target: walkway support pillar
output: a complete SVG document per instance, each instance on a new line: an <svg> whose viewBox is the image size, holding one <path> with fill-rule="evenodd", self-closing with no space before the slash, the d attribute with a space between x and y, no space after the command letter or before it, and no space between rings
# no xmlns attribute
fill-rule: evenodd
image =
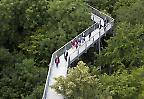
<svg viewBox="0 0 144 99"><path fill-rule="evenodd" d="M101 48L101 43L100 45L101 40L100 33L100 29L99 31L99 39L98 44L99 48L98 46L99 50L99 54L100 54Z"/></svg>

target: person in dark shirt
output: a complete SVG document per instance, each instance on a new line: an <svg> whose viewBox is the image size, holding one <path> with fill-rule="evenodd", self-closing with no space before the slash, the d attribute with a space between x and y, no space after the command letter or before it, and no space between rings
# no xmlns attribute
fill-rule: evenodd
<svg viewBox="0 0 144 99"><path fill-rule="evenodd" d="M80 37L79 36L78 41L79 46L81 46L82 41L82 37Z"/></svg>
<svg viewBox="0 0 144 99"><path fill-rule="evenodd" d="M90 41L91 33L91 32L89 32L89 39Z"/></svg>
<svg viewBox="0 0 144 99"><path fill-rule="evenodd" d="M68 53L67 49L64 53L64 57L67 62Z"/></svg>

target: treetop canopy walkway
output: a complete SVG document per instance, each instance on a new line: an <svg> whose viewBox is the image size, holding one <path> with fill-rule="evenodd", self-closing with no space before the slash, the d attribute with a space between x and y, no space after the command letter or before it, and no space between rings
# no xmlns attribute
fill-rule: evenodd
<svg viewBox="0 0 144 99"><path fill-rule="evenodd" d="M63 96L59 94L53 89L50 86L54 84L55 83L55 79L54 78L61 76L62 76L66 77L67 73L68 65L69 65L77 59L84 53L92 46L97 42L99 41L100 43L100 38L110 30L112 29L114 23L114 19L107 15L90 6L89 6L91 9L91 18L94 22L94 24L92 25L80 34L78 35L73 39L60 48L52 54L51 61L49 65L49 69L47 77L46 82L42 99L64 99L64 96ZM73 46L72 42L75 41L77 41L80 39L78 38L83 38L81 42L78 43L76 42L77 46L75 47L71 47ZM58 56L59 58L60 62L57 67L55 61L55 60ZM67 60L65 59L64 54L66 50L68 53Z"/></svg>

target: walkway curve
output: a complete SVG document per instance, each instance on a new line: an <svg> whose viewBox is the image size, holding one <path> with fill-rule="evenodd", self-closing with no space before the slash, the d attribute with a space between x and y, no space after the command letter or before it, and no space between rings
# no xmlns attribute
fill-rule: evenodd
<svg viewBox="0 0 144 99"><path fill-rule="evenodd" d="M55 79L54 78L61 76L62 76L66 77L67 73L68 65L69 65L77 59L84 53L100 39L103 35L107 33L107 31L111 30L113 26L114 22L114 19L107 15L88 5L91 9L91 18L95 23L87 29L66 44L52 54L51 61L49 65L49 69L47 77L46 82L42 99L64 99L64 96L63 96L59 94L53 89L50 86L54 84L55 83ZM76 49L77 48L72 48L71 41L75 40L81 37L82 37L83 34L85 34L85 42L84 42ZM56 55L58 55L60 59L60 64L59 62L58 68L56 65L54 61L56 57ZM68 51L68 55L69 61L66 61L64 58L64 53L67 49ZM106 25L100 29L99 27L100 21L103 26L105 24L104 21L105 17L107 20L107 21ZM91 33L91 36L89 40L89 37L89 33Z"/></svg>

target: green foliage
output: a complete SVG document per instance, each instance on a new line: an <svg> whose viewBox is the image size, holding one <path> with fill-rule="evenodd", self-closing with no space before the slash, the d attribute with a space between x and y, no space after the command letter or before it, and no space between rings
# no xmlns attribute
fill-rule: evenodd
<svg viewBox="0 0 144 99"><path fill-rule="evenodd" d="M0 64L2 69L2 65L6 64L10 64L8 63L13 64L14 59L13 59L12 55L8 52L9 51L3 48L0 48Z"/></svg>
<svg viewBox="0 0 144 99"><path fill-rule="evenodd" d="M143 95L144 86L143 88L144 76L143 78L144 67L132 69L131 71L124 70L118 71L112 74L113 75L102 74L98 74L96 71L95 75L91 75L90 69L84 63L80 61L77 66L77 67L70 69L69 73L66 78L64 77L62 77L56 78L57 81L54 86L51 87L54 88L55 88L58 93L63 94L66 98L67 99L89 99L87 98L93 99L97 99L95 98L102 99L137 99L138 96L140 98L138 99L142 99Z"/></svg>
<svg viewBox="0 0 144 99"><path fill-rule="evenodd" d="M113 97L113 99L137 99L138 96L142 94L140 93L143 92L143 88L142 90L143 85L143 81L144 79L142 75L143 75L144 69L143 67L139 68L136 68L132 70L130 71L132 72L125 71L127 70L119 71L110 76L105 74L100 76L100 78L99 76L101 82L103 85L103 87L108 88L110 93Z"/></svg>
<svg viewBox="0 0 144 99"><path fill-rule="evenodd" d="M100 81L99 79L95 78L96 76L94 75L93 77L90 73L89 67L85 66L87 65L81 61L80 61L77 66L77 67L70 69L68 74L66 78L62 77L56 78L57 81L54 86L51 87L54 88L55 88L57 92L61 93L62 94L68 99L86 99L91 98L89 99L94 99L98 98L99 99L103 99L107 97L107 98L110 97L108 93L107 94L107 90L105 90L102 88L103 86Z"/></svg>
<svg viewBox="0 0 144 99"><path fill-rule="evenodd" d="M50 60L52 54L55 50L59 48L75 36L80 33L87 28L90 24L90 15L88 7L85 4L83 0L0 0L0 28L1 26L0 33L0 46L4 48L0 48L0 89L0 98L3 99L40 99L42 96L43 89L47 72L45 66L47 66Z"/></svg>
<svg viewBox="0 0 144 99"><path fill-rule="evenodd" d="M95 63L95 67L90 69L83 63L82 62L78 63L77 67L70 69L68 76L66 78L62 77L56 78L57 81L55 85L51 87L56 88L56 91L67 97L65 98L72 99L89 99L87 98L94 99L96 98L101 99L105 99L109 98L114 99L143 99L144 97L144 80L143 76L144 68L143 66L144 62L144 49L143 45L144 40L143 33L144 33L143 10L144 1L142 0L92 0L88 0L91 5L93 5L102 10L106 10L114 15L115 15L116 21L116 26L115 28L116 36L112 37L107 41L108 47L101 52L101 54L96 56ZM101 69L103 70L99 71L99 67L103 68ZM92 71L90 70L93 69Z"/></svg>
<svg viewBox="0 0 144 99"><path fill-rule="evenodd" d="M57 26L61 28L65 31L68 36L73 37L80 33L81 32L86 29L90 22L89 18L90 16L88 7L87 7L83 1L84 0L53 0L55 1L50 1L49 3L50 9L49 7L49 11L51 18L51 22ZM80 27L82 28L79 28Z"/></svg>
<svg viewBox="0 0 144 99"><path fill-rule="evenodd" d="M110 65L114 70L116 69L126 67L126 68L129 67L129 68L135 66L142 66L144 63L144 54L143 41L144 43L143 34L144 30L143 25L137 25L133 26L127 23L122 23L118 26L117 27L117 31L116 29L117 35L109 40L108 41L108 47L102 51L103 52L99 55L97 57L96 65L98 66L102 66L106 68L110 69Z"/></svg>
<svg viewBox="0 0 144 99"><path fill-rule="evenodd" d="M117 1L120 1L118 0L86 0L88 3L98 9L102 10L106 10L106 12L111 13L113 12L114 6Z"/></svg>
<svg viewBox="0 0 144 99"><path fill-rule="evenodd" d="M65 44L66 40L65 34L62 34L65 32L61 29L59 29L55 32L51 32L53 33L49 35L49 34L47 31L46 34L40 34L40 33L36 35L33 35L27 38L26 37L26 42L19 45L21 46L18 47L22 48L23 51L27 52L28 55L31 56L35 57L35 61L40 64L38 65L41 66L47 66L48 62L49 63L51 55L56 49L56 48L60 48L61 46Z"/></svg>
<svg viewBox="0 0 144 99"><path fill-rule="evenodd" d="M44 85L41 86L40 84L38 87L33 88L33 92L29 95L28 95L25 97L21 99L41 99L42 97L42 95L44 87L43 88Z"/></svg>
<svg viewBox="0 0 144 99"><path fill-rule="evenodd" d="M124 0L117 0L117 1L114 7L115 10L120 8L123 7L129 7L137 1L139 0L126 0L128 1Z"/></svg>
<svg viewBox="0 0 144 99"><path fill-rule="evenodd" d="M53 1L49 1L49 7L48 11L50 19L48 22L41 27L39 27L34 33L33 31L33 35L29 36L26 39L25 37L25 42L22 43L18 46L24 51L22 52L29 54L27 55L33 56L38 66L47 66L47 65L50 61L51 55L55 50L59 48L63 45L68 41L80 33L89 26L90 22L90 15L88 11L89 11L87 7L83 1L81 0L76 0L78 1L72 0L55 0Z"/></svg>
<svg viewBox="0 0 144 99"><path fill-rule="evenodd" d="M46 23L47 23L49 15L48 14L48 1L46 0L40 0L42 1L36 0L37 1L29 0L1 0L0 3L0 14L1 12L0 19L0 28L1 26L0 33L0 45L2 45L8 48L13 49L17 44L18 43L24 38L24 35L29 34L36 30L39 26L41 26Z"/></svg>
<svg viewBox="0 0 144 99"><path fill-rule="evenodd" d="M34 66L35 63L33 59L23 59L23 58L20 54L18 55L9 53L8 50L1 48L0 51L0 67L1 69L0 74L1 78L0 79L0 98L3 99L17 99L17 98L21 99L27 95L31 94L33 90L35 90L34 88L38 87L39 85L43 85L43 84L45 81L46 76L47 72L44 68L41 68ZM42 95L43 94L39 95L42 96ZM42 94L42 89L41 92ZM2 57L4 58L1 58Z"/></svg>
<svg viewBox="0 0 144 99"><path fill-rule="evenodd" d="M51 55L54 51L60 47L87 28L90 24L90 17L89 10L85 4L84 0L0 0L0 28L0 74L0 99L40 99L42 96L43 89L47 72L45 66L50 62ZM144 68L142 67L144 63L144 33L144 23L143 19L144 7L143 8L144 2L143 0L87 0L90 4L99 9L104 10L109 13L113 15L116 20L116 29L115 27L116 36L111 38L107 41L108 47L101 52L101 54L96 56L95 65L97 66L89 68L85 63L81 62L78 63L77 67L70 69L67 78L62 77L56 78L57 82L53 87L60 93L64 95L68 99L113 99L144 99L144 80L143 76ZM99 67L102 67L102 71L99 71Z"/></svg>
<svg viewBox="0 0 144 99"><path fill-rule="evenodd" d="M143 16L144 16L143 12L144 13L144 7L143 6L144 5L144 1L143 0L129 0L129 2L126 1L125 0L122 0L122 1L125 1L125 2L122 2L122 3L120 2L117 3L116 8L115 8L116 18L118 22L121 21L121 22L127 22L133 24L133 25L136 25L136 24L144 24ZM127 2L126 4L125 2ZM120 3L120 4L119 4Z"/></svg>

